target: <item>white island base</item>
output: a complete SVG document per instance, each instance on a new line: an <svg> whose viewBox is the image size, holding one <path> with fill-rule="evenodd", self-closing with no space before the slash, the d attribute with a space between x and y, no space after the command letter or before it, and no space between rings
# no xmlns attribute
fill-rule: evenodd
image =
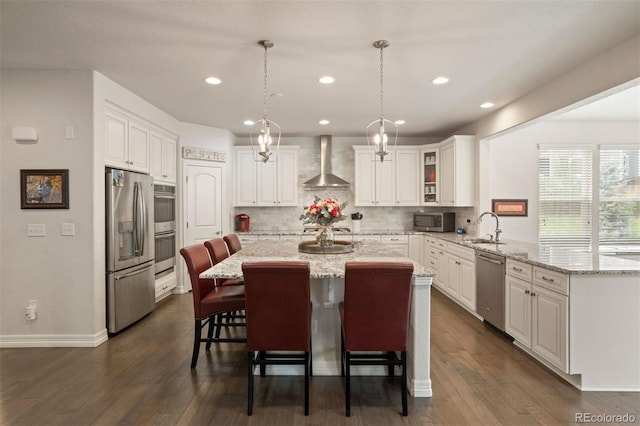
<svg viewBox="0 0 640 426"><path fill-rule="evenodd" d="M312 359L314 376L340 376L340 326L338 304L344 298L344 278L313 278L311 284L311 297L313 305L312 326ZM430 305L431 277L413 277L408 344L407 384L409 393L414 397L432 397L430 373ZM266 371L268 375L303 375L303 366L269 365ZM352 376L365 375L386 376L386 366L352 366Z"/></svg>

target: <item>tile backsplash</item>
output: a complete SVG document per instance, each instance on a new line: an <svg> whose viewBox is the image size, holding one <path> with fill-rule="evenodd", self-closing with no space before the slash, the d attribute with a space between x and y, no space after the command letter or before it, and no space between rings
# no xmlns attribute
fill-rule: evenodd
<svg viewBox="0 0 640 426"><path fill-rule="evenodd" d="M456 211L456 228L461 227L465 228L467 233L475 235L475 207L457 208L417 207L362 207L354 206L354 149L350 146L336 146L334 143L332 151L332 173L352 183L351 187L338 189L304 189L301 184L319 173L320 165L319 149L315 146L301 146L298 155L298 188L299 207L239 207L235 208L234 214L245 213L249 215L251 219L250 223L252 231L296 231L302 228L302 222L299 218L304 208L313 202L314 196L335 198L342 202L347 201L349 205L345 208L346 220L339 222L339 226L352 227L350 213L359 212L363 215L360 226L362 231L407 231L412 230L413 211ZM471 219L471 223L466 223L467 219Z"/></svg>

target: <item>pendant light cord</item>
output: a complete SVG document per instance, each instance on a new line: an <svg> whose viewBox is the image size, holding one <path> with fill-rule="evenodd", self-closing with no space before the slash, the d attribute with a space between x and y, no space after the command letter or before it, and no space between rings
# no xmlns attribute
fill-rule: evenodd
<svg viewBox="0 0 640 426"><path fill-rule="evenodd" d="M380 120L382 123L384 119L383 104L383 51L384 47L382 45L380 48Z"/></svg>
<svg viewBox="0 0 640 426"><path fill-rule="evenodd" d="M267 119L267 52L268 48L266 44L265 43L264 50L264 78L263 99L263 118L266 123Z"/></svg>

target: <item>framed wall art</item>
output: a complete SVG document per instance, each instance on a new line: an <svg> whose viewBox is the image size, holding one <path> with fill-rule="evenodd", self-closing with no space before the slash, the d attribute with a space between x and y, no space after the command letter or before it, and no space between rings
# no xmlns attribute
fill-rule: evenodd
<svg viewBox="0 0 640 426"><path fill-rule="evenodd" d="M492 211L499 216L519 216L524 217L528 216L528 199L492 199Z"/></svg>
<svg viewBox="0 0 640 426"><path fill-rule="evenodd" d="M69 209L69 190L68 183L69 169L34 169L24 170L20 170L20 189L21 209Z"/></svg>

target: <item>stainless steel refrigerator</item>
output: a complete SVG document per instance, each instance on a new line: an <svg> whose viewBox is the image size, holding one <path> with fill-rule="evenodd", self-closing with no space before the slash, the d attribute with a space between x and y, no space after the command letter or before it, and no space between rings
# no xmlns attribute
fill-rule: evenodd
<svg viewBox="0 0 640 426"><path fill-rule="evenodd" d="M153 225L154 227L153 177L146 175L121 170L106 168L106 240L107 324L109 333L115 333L130 325L154 310L155 305L154 259L155 255Z"/></svg>

